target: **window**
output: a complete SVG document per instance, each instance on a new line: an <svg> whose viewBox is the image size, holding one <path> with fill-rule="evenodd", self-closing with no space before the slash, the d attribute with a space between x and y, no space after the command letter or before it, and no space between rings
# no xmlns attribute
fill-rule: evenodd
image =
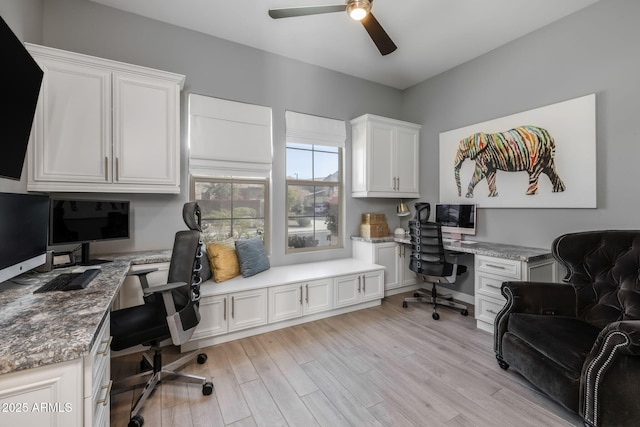
<svg viewBox="0 0 640 427"><path fill-rule="evenodd" d="M248 179L203 177L191 176L191 200L199 203L202 213L202 225L205 243L234 239L244 239L256 236L262 236L267 248L268 229L267 231L268 221L267 215L269 203L268 198L268 180L264 178Z"/></svg>
<svg viewBox="0 0 640 427"><path fill-rule="evenodd" d="M287 141L286 148L287 225L286 227L288 247L286 252L295 252L342 247L340 227L342 172L341 167L342 149L338 147L291 142Z"/></svg>

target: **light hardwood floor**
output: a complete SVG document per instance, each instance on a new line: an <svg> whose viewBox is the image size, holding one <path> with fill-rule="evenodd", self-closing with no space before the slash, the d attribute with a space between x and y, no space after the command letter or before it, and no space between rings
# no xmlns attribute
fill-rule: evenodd
<svg viewBox="0 0 640 427"><path fill-rule="evenodd" d="M209 356L205 365L191 363L183 371L211 377L215 387L213 395L203 397L200 386L165 381L151 396L142 411L146 427L167 426L332 426L519 426L581 426L580 419L552 402L536 391L516 373L500 369L495 361L490 334L476 329L472 313L466 318L454 310L442 308L439 322L431 319L431 307L410 302L408 309L401 308L402 294L384 299L380 306L202 349ZM111 397L111 426L126 426L133 398L132 391ZM141 360L139 354L112 359L112 377L116 379L135 373ZM163 351L167 361L179 356L169 348Z"/></svg>

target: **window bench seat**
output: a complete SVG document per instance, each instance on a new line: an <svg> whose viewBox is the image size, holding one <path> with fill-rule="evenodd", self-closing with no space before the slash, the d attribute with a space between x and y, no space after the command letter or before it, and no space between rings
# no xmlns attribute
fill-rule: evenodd
<svg viewBox="0 0 640 427"><path fill-rule="evenodd" d="M240 276L221 283L210 280L202 282L200 308L201 320L191 340L181 347L182 352L263 333L290 326L379 305L384 295L384 267L351 258L273 267L252 277L244 278Z"/></svg>

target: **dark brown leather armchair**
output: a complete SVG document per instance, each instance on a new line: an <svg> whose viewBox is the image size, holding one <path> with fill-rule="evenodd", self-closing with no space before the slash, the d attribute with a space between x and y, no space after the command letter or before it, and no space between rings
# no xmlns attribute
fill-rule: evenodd
<svg viewBox="0 0 640 427"><path fill-rule="evenodd" d="M552 245L554 257L566 268L567 274L561 283L505 282L502 286L502 293L508 301L495 320L494 350L500 367L514 369L550 397L571 411L580 415L587 426L627 426L640 424L640 230L611 230L566 234L555 239Z"/></svg>

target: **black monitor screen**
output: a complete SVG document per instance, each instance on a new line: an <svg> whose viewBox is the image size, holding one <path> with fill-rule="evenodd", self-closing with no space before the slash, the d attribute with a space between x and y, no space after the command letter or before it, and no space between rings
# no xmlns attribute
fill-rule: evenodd
<svg viewBox="0 0 640 427"><path fill-rule="evenodd" d="M438 204L436 207L436 222L440 223L443 226L449 227L470 228L475 228L475 205L471 204Z"/></svg>
<svg viewBox="0 0 640 427"><path fill-rule="evenodd" d="M128 201L84 200L52 199L50 203L50 224L49 241L50 245L56 245L72 243L79 243L129 238L130 205Z"/></svg>
<svg viewBox="0 0 640 427"><path fill-rule="evenodd" d="M43 195L0 193L0 282L6 280L31 268L36 267L44 262L44 256L41 262L29 265L29 261L45 254L47 243L47 227L48 197Z"/></svg>

